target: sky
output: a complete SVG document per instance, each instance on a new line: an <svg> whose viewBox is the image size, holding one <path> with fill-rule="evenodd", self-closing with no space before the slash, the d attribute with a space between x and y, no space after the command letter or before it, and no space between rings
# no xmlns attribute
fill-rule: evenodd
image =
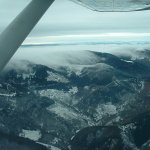
<svg viewBox="0 0 150 150"><path fill-rule="evenodd" d="M109 52L115 51L123 53L129 50L139 49L139 50L143 49L143 44L133 45L129 43L133 41L144 42L148 41L150 44L150 11L132 12L124 12L120 13L116 12L98 12L90 10L71 1L67 0L56 0L46 13L27 38L23 44L24 46L20 47L10 63L11 64L13 60L18 59L23 59L35 62L35 63L52 64L58 63L63 64L69 58L71 54L76 55L78 59L79 56L90 56L85 54L76 52L78 50L89 50ZM2 32L7 26L31 0L0 0L0 32ZM118 43L112 45L111 41L120 42L129 42L124 45L120 47ZM149 43L146 47L150 47ZM66 56L66 51L69 53ZM72 53L73 49L75 53ZM83 57L81 57L82 61Z"/></svg>
<svg viewBox="0 0 150 150"><path fill-rule="evenodd" d="M97 42L101 41L122 40L148 40L149 42L150 36L150 26L149 28L150 20L150 11L132 12L124 12L120 13L116 12L98 12L90 10L71 1L67 0L56 0L31 33L27 39L23 44L44 44L72 42ZM0 27L0 32L2 32L5 28L14 18L31 0L12 0L14 1L6 0L0 0L0 16L1 20Z"/></svg>

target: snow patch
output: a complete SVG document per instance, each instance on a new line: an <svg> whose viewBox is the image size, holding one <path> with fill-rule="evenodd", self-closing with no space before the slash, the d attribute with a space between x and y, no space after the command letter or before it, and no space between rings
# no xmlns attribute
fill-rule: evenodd
<svg viewBox="0 0 150 150"><path fill-rule="evenodd" d="M145 82L143 81L140 82L141 87L141 91L144 90L145 86Z"/></svg>
<svg viewBox="0 0 150 150"><path fill-rule="evenodd" d="M16 93L7 94L1 93L0 92L0 96L9 97L15 97L16 95Z"/></svg>
<svg viewBox="0 0 150 150"><path fill-rule="evenodd" d="M52 144L56 144L61 140L55 137L52 142Z"/></svg>
<svg viewBox="0 0 150 150"><path fill-rule="evenodd" d="M19 134L19 136L30 139L34 141L38 141L41 137L41 132L38 130L27 130L23 129L22 131L23 132Z"/></svg>
<svg viewBox="0 0 150 150"><path fill-rule="evenodd" d="M78 118L78 115L70 109L60 104L57 103L55 104L54 105L47 108L50 112L52 112L65 119L71 120L69 119L74 119Z"/></svg>
<svg viewBox="0 0 150 150"><path fill-rule="evenodd" d="M51 150L61 150L58 148L44 143L38 142L37 143L42 145L46 147Z"/></svg>
<svg viewBox="0 0 150 150"><path fill-rule="evenodd" d="M127 134L126 131L122 131L121 134L122 139L124 144L125 144L124 149L128 148L129 149L135 150L139 150L134 143L132 143L128 136L125 134Z"/></svg>
<svg viewBox="0 0 150 150"><path fill-rule="evenodd" d="M39 91L40 96L42 96L47 97L51 99L65 102L66 101L69 99L70 99L70 93L66 92L65 92L62 90L50 89L46 89L48 90L43 90Z"/></svg>
<svg viewBox="0 0 150 150"><path fill-rule="evenodd" d="M73 99L73 95L74 95L78 92L78 88L76 87L77 86L73 87L67 91L52 89L42 90L38 91L41 97L47 97L56 101L62 102L66 104L70 104L71 103Z"/></svg>
<svg viewBox="0 0 150 150"><path fill-rule="evenodd" d="M79 120L83 123L85 124L86 123L89 125L95 125L91 119L84 115L79 112L78 112L75 110L69 107L68 107L65 105L59 103L55 103L55 104L48 107L47 110L59 116L60 117L64 118L66 120L72 120L74 119ZM87 122L84 121L86 120Z"/></svg>
<svg viewBox="0 0 150 150"><path fill-rule="evenodd" d="M47 72L48 74L47 81L52 81L64 83L68 83L70 81L67 79L63 76L59 75L59 74L48 71Z"/></svg>
<svg viewBox="0 0 150 150"><path fill-rule="evenodd" d="M78 93L78 88L76 87L71 87L73 88L69 90L69 93L73 95Z"/></svg>
<svg viewBox="0 0 150 150"><path fill-rule="evenodd" d="M117 111L116 106L110 103L108 103L106 104L98 105L97 109L96 107L96 112L97 112L94 116L96 120L99 120L103 118L103 116L108 115L113 115L117 114Z"/></svg>
<svg viewBox="0 0 150 150"><path fill-rule="evenodd" d="M135 63L131 60L128 60L120 59L123 61L129 63L133 63L131 64Z"/></svg>
<svg viewBox="0 0 150 150"><path fill-rule="evenodd" d="M60 149L53 146L51 146L51 150L60 150Z"/></svg>

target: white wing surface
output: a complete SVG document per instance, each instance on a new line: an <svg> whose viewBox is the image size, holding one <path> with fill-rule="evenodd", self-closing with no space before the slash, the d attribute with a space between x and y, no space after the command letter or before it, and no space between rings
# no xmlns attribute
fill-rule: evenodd
<svg viewBox="0 0 150 150"><path fill-rule="evenodd" d="M120 12L123 11L137 11L146 10L150 9L150 0L70 0L73 1L79 4L89 8L96 11L104 12L109 11L107 12L111 11L109 12L116 11Z"/></svg>

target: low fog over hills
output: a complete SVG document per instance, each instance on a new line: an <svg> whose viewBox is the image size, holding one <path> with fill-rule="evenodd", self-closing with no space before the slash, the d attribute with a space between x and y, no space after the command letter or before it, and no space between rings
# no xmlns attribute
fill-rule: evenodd
<svg viewBox="0 0 150 150"><path fill-rule="evenodd" d="M149 124L150 126L149 117L150 110L149 107L150 92L149 94L150 70L150 50L143 48L142 50L128 49L126 48L126 52L120 53L113 52L83 51L53 51L49 52L45 51L41 57L35 53L36 59L26 59L26 57L17 60L17 55L1 74L0 83L0 114L1 123L0 128L3 133L0 133L0 135L6 134L6 141L9 148L11 140L15 143L15 148L18 144L18 140L24 140L19 145L24 149L27 142L32 143L31 141L27 141L27 139L34 141L33 146L39 143L52 150L58 149L73 150L92 150L99 149L103 150L107 149L112 150L132 150L139 149L144 150L149 149L149 141L150 135ZM32 50L34 51L41 49L42 52L42 47L36 47ZM15 136L13 139L9 140L9 136ZM17 138L22 137L22 139Z"/></svg>

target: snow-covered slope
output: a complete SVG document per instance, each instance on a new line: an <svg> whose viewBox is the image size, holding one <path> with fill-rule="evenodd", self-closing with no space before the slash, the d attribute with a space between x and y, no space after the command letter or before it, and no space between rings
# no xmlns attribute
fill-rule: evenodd
<svg viewBox="0 0 150 150"><path fill-rule="evenodd" d="M12 133L18 136L27 138L43 144L54 146L51 149L68 149L68 145L74 150L77 144L80 131L88 135L85 127L93 127L93 129L89 129L89 132L97 132L94 127L98 126L101 131L103 125L109 130L111 126L115 126L115 131L111 134L115 134L121 143L120 138L125 137L137 148L139 148L150 139L150 130L145 125L144 120L140 120L142 116L148 123L150 108L149 98L150 100L150 61L147 49L145 52L141 52L142 58L138 58L134 60L130 57L116 56L112 54L86 51L86 59L84 59L80 62L76 55L72 62L69 61L63 65L46 66L29 62L28 61L14 62L16 68L9 66L0 76L0 129L7 133ZM129 136L130 135L129 131L132 131L132 137L135 141L134 143ZM103 139L104 134L96 133ZM142 128L142 133L147 132L146 136L142 134L140 130ZM74 144L70 143L71 137ZM142 135L143 139L137 138ZM139 51L137 55L141 55ZM23 67L19 66L21 63ZM82 52L82 58L84 53Z"/></svg>

